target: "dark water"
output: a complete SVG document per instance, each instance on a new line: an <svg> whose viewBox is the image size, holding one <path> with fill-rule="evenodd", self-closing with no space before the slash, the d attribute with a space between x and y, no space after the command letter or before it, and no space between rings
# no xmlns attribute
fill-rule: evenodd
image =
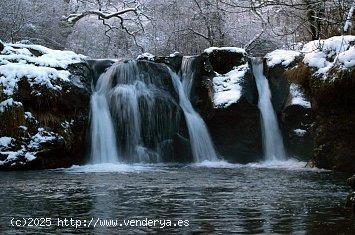
<svg viewBox="0 0 355 235"><path fill-rule="evenodd" d="M16 234L24 232L41 233L57 233L122 234L142 232L156 233L191 233L195 232L212 233L320 233L355 233L355 219L348 210L344 209L344 204L349 188L344 184L348 175L330 172L303 170L297 166L288 169L276 168L271 169L258 166L235 166L228 165L209 167L176 165L172 166L142 166L114 168L106 165L103 169L111 172L86 172L93 169L81 168L67 170L20 172L0 172L0 226L1 234ZM155 227L117 227L111 228L87 226L91 219L116 219L124 225L124 220L164 219L172 221L172 226L168 226L168 222L159 224ZM10 222L12 218L18 219L25 218L29 223L32 218L51 218L46 227L43 219L32 221L32 225L41 225L45 227L13 227ZM81 220L82 227L76 228L71 226L63 227L58 225L59 217L63 222L64 218ZM174 226L179 220L183 220L182 226Z"/></svg>

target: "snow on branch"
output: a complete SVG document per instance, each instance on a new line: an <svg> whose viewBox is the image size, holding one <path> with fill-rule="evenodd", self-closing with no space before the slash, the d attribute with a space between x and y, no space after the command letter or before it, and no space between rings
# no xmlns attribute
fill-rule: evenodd
<svg viewBox="0 0 355 235"><path fill-rule="evenodd" d="M93 10L83 11L85 12L80 13L70 14L70 15L66 17L66 20L73 25L81 19L87 16L94 15L95 15L103 19L119 18L122 19L122 17L121 16L127 13L132 12L136 14L138 14L138 8L136 7L134 8L128 8L115 12L106 13L101 11Z"/></svg>
<svg viewBox="0 0 355 235"><path fill-rule="evenodd" d="M344 32L348 32L352 25L352 21L355 5L355 0L354 0L348 13L344 26Z"/></svg>

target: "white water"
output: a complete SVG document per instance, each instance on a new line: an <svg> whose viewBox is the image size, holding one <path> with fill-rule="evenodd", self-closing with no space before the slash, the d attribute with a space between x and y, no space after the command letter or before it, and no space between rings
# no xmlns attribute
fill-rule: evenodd
<svg viewBox="0 0 355 235"><path fill-rule="evenodd" d="M181 71L180 75L183 79L182 78L182 83L184 90L188 97L190 96L193 80L194 75L194 70L191 68L194 57L192 56L185 56L182 58Z"/></svg>
<svg viewBox="0 0 355 235"><path fill-rule="evenodd" d="M213 161L218 161L217 155L214 148L213 143L207 129L206 125L200 115L193 108L191 103L188 98L186 91L184 88L183 82L181 82L180 77L169 69L170 73L173 83L175 89L178 94L179 98L179 102L185 116L185 118L188 128L194 162Z"/></svg>
<svg viewBox="0 0 355 235"><path fill-rule="evenodd" d="M112 120L106 95L110 87L110 78L115 68L108 69L108 71L101 75L97 82L95 89L90 101L91 109L91 164L112 163L117 163L119 159L119 156L117 148L117 140L114 127Z"/></svg>
<svg viewBox="0 0 355 235"><path fill-rule="evenodd" d="M271 100L271 94L268 81L263 73L263 64L260 59L254 58L252 61L253 72L255 79L259 96L259 101L258 106L260 110L262 119L261 121L262 125L263 143L263 147L266 161L279 161L286 160L286 155L284 147L283 141L279 127L278 122Z"/></svg>

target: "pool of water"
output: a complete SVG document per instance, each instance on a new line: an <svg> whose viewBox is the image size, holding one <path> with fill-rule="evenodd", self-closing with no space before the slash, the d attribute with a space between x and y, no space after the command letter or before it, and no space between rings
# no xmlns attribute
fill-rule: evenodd
<svg viewBox="0 0 355 235"><path fill-rule="evenodd" d="M0 230L8 234L17 234L21 232L46 233L57 232L99 234L153 232L168 233L190 233L194 232L211 233L225 233L229 232L246 233L355 233L355 217L343 206L349 189L344 182L349 175L320 170L305 169L302 163L293 162L239 165L234 165L222 162L190 165L113 165L79 166L68 169L20 172L0 172ZM102 226L105 220L119 221L115 227ZM43 225L39 227L23 226L24 221L30 222L31 218L37 218L31 225ZM145 226L148 220L160 220L153 226ZM63 222L65 218L78 220L70 224ZM133 222L133 226L124 226L129 223Z"/></svg>

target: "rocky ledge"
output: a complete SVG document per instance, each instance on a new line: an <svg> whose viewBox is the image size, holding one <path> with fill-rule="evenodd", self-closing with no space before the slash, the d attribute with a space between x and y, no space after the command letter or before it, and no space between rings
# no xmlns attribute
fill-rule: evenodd
<svg viewBox="0 0 355 235"><path fill-rule="evenodd" d="M2 44L0 58L0 169L12 170L17 169L39 169L65 167L82 162L85 157L86 135L88 120L90 93L91 71L84 57L69 51L58 51L35 45L13 44Z"/></svg>
<svg viewBox="0 0 355 235"><path fill-rule="evenodd" d="M86 61L85 57L68 51L57 51L35 45L5 44L0 43L0 169L38 169L64 167L85 162L89 113L89 106L91 90L91 81L97 79L115 60ZM354 109L355 99L354 93L355 43L355 36L345 36L310 42L297 51L279 50L268 53L264 58L264 73L269 82L273 106L277 114L287 150L289 155L309 161L308 165L339 171L355 172L355 123ZM166 64L189 79L190 101L203 117L207 124L219 154L229 161L243 163L262 160L262 142L258 104L258 95L250 57L242 48L228 47L224 48L208 48L201 55L184 57L179 52L163 58L146 53L136 59ZM188 141L185 134L175 142L181 143L174 151L178 157L188 155Z"/></svg>
<svg viewBox="0 0 355 235"><path fill-rule="evenodd" d="M303 49L297 52L293 51L279 51L273 52L273 55L266 56L267 64L267 74L272 77L275 74L291 83L291 93L295 94L296 98L305 109L299 107L285 108L283 112L284 122L292 121L295 124L299 123L298 131L294 134L302 134L306 138L294 149L309 149L313 155L308 165L338 171L355 172L355 114L354 110L355 100L355 36L338 36L323 40L311 41L303 46ZM297 98L298 91L292 91L295 87L303 93L302 97Z"/></svg>

